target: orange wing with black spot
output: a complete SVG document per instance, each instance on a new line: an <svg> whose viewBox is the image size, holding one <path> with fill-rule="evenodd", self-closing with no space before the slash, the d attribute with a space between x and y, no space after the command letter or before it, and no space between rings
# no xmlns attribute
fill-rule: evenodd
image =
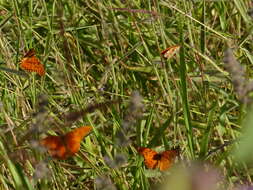
<svg viewBox="0 0 253 190"><path fill-rule="evenodd" d="M138 151L144 158L144 162L147 168L151 169L155 169L156 168L158 164L158 160L154 159L155 156L159 154L155 151L149 148L142 147L138 149Z"/></svg>
<svg viewBox="0 0 253 190"><path fill-rule="evenodd" d="M39 74L40 76L44 76L45 74L45 72L44 65L40 63L40 61L35 55L35 51L34 49L30 49L25 55L23 59L21 60L20 67L24 70L31 72L35 72Z"/></svg>
<svg viewBox="0 0 253 190"><path fill-rule="evenodd" d="M72 156L78 152L80 148L80 143L85 136L89 134L92 129L93 128L89 126L85 126L76 129L62 136L49 136L41 140L40 139L40 144L46 148L51 156L58 159L66 159L71 156Z"/></svg>
<svg viewBox="0 0 253 190"><path fill-rule="evenodd" d="M142 147L138 149L138 151L144 158L144 162L147 168L151 169L155 169L157 168L162 171L164 171L170 168L172 164L173 164L176 157L179 153L179 151L178 149L168 150L161 153L157 153L157 152L149 148L146 148Z"/></svg>
<svg viewBox="0 0 253 190"><path fill-rule="evenodd" d="M40 144L47 149L50 155L55 158L61 159L65 159L67 154L66 153L66 149L63 141L63 137L59 136L49 136L45 138L41 140L40 139Z"/></svg>

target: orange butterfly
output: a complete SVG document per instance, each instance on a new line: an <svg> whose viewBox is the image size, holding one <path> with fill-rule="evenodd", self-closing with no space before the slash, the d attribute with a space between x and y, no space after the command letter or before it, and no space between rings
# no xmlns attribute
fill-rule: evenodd
<svg viewBox="0 0 253 190"><path fill-rule="evenodd" d="M174 161L176 157L177 156L179 155L179 151L178 147L177 149L168 150L161 153L158 153L150 148L140 147L139 149L138 147L138 151L144 158L144 162L147 168L152 169L157 169L157 168L162 171L164 171L170 168Z"/></svg>
<svg viewBox="0 0 253 190"><path fill-rule="evenodd" d="M92 129L92 127L88 126L83 126L85 127L81 127L69 132L64 135L60 136L49 136L41 140L40 139L40 144L46 148L51 156L58 159L66 159L71 156L72 156L79 151L80 147L80 143L83 138L84 137L88 134L89 134Z"/></svg>
<svg viewBox="0 0 253 190"><path fill-rule="evenodd" d="M35 72L39 74L40 76L44 76L45 74L45 72L44 65L40 63L40 61L35 55L35 51L34 49L30 49L24 56L24 57L21 61L20 67L24 70L31 72Z"/></svg>
<svg viewBox="0 0 253 190"><path fill-rule="evenodd" d="M180 48L180 46L178 45L174 45L176 46L172 46L168 48L167 48L160 53L164 56L164 58L170 59L173 55L175 55Z"/></svg>

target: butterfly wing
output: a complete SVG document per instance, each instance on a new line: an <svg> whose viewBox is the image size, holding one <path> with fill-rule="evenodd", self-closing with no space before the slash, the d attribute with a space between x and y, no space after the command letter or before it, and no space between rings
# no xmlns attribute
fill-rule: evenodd
<svg viewBox="0 0 253 190"><path fill-rule="evenodd" d="M151 169L155 169L158 165L158 161L159 160L155 159L156 154L157 155L159 154L155 151L149 148L142 147L138 149L138 151L144 158L144 162L147 168Z"/></svg>
<svg viewBox="0 0 253 190"><path fill-rule="evenodd" d="M167 48L160 53L166 58L169 59L174 55L175 55L175 53L179 50L180 46L178 45L174 45L176 46L172 46L168 48Z"/></svg>
<svg viewBox="0 0 253 190"><path fill-rule="evenodd" d="M31 57L35 55L35 50L34 49L30 49L24 56L24 58L27 57Z"/></svg>
<svg viewBox="0 0 253 190"><path fill-rule="evenodd" d="M170 168L174 161L176 157L177 155L178 157L179 152L176 148L175 150L168 150L161 153L161 160L160 158L158 166L161 171L164 171Z"/></svg>
<svg viewBox="0 0 253 190"><path fill-rule="evenodd" d="M69 132L63 136L49 136L41 140L40 139L40 144L46 148L51 156L58 159L65 159L73 155L79 151L80 147L80 143L83 137L87 135L92 129L92 127L88 126L84 126L86 127L81 127L70 132Z"/></svg>
<svg viewBox="0 0 253 190"><path fill-rule="evenodd" d="M24 57L21 61L20 67L25 70L31 72L35 72L39 74L41 76L45 75L45 70L43 64L41 64L39 59L35 56L35 51L32 49L30 50L26 53Z"/></svg>
<svg viewBox="0 0 253 190"><path fill-rule="evenodd" d="M66 157L66 152L67 152L64 144L63 141L62 137L58 136L49 136L45 138L41 140L40 139L40 144L47 149L50 155L55 158L61 159L65 159Z"/></svg>
<svg viewBox="0 0 253 190"><path fill-rule="evenodd" d="M80 143L85 136L91 132L92 128L93 127L88 126L84 126L76 129L68 133L64 136L64 141L67 148L68 154L68 156L71 156L78 152L80 148Z"/></svg>

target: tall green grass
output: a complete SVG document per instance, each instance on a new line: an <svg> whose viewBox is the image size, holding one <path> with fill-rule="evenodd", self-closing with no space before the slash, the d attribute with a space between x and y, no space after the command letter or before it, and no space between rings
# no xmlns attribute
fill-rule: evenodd
<svg viewBox="0 0 253 190"><path fill-rule="evenodd" d="M1 106L0 119L1 131L0 140L1 144L0 157L1 162L0 185L1 189L90 189L106 189L152 189L162 181L163 173L156 170L152 171L145 168L142 157L138 155L136 147L143 146L163 150L179 146L181 159L185 165L192 160L206 161L221 169L227 181L227 186L232 187L238 184L251 183L252 177L250 165L243 163L239 167L233 153L237 151L237 139L241 137L242 123L248 110L239 100L223 63L224 51L228 46L234 49L235 56L240 63L245 66L247 78L251 78L252 51L252 19L247 12L252 6L251 0L217 1L208 0L132 1L97 1L85 0L36 1L0 0L0 84ZM37 146L36 142L48 133L64 133L83 125L92 125L95 131L81 142L81 150L76 156L65 161L48 159L48 154ZM34 73L22 73L18 63L29 48L34 48L38 57L46 67L46 76L40 77ZM120 100L119 104L113 104L84 115L70 125L66 125L64 114L83 109L91 105L110 100ZM132 116L127 128L123 128L131 115L131 94L136 91L141 94L144 108L137 112L141 117ZM173 45L181 45L180 52L167 61L161 55L161 51ZM48 103L41 105L40 95L46 95ZM123 155L124 162L118 162L119 155ZM38 169L43 163L48 170ZM109 163L105 161L105 157L111 158ZM34 173L41 172L39 179ZM246 146L245 153L251 149Z"/></svg>

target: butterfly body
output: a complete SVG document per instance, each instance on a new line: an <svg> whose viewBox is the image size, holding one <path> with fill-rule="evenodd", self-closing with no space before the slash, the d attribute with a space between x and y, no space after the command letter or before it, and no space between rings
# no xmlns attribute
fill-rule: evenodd
<svg viewBox="0 0 253 190"><path fill-rule="evenodd" d="M152 169L158 169L162 171L164 171L170 168L179 152L177 149L169 150L167 150L161 153L158 153L150 148L140 147L138 150L138 151L144 158L144 162L147 168Z"/></svg>
<svg viewBox="0 0 253 190"><path fill-rule="evenodd" d="M71 156L72 156L78 152L80 148L80 143L84 136L86 136L92 129L93 128L89 126L85 126L76 129L64 135L60 136L55 136L51 135L41 140L40 139L40 144L46 148L47 148L50 155L55 158L60 159L66 159Z"/></svg>
<svg viewBox="0 0 253 190"><path fill-rule="evenodd" d="M20 66L22 69L30 72L35 72L39 74L40 76L44 76L45 74L45 70L43 64L41 64L39 59L35 56L35 52L34 49L29 50L27 53L26 53L24 57L21 61Z"/></svg>

